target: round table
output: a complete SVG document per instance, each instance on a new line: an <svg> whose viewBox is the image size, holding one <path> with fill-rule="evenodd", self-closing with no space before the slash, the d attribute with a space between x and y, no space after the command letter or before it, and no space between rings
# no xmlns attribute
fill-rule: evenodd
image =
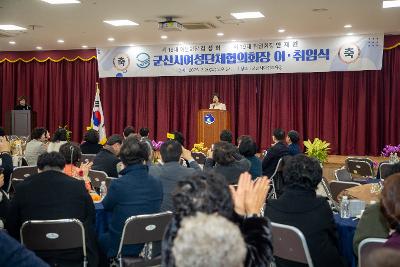
<svg viewBox="0 0 400 267"><path fill-rule="evenodd" d="M338 195L338 199L340 199L345 195L346 195L351 199L356 199L364 201L369 204L372 201L379 202L380 196L379 184L375 183L371 183L369 184L365 184L349 188L344 190Z"/></svg>

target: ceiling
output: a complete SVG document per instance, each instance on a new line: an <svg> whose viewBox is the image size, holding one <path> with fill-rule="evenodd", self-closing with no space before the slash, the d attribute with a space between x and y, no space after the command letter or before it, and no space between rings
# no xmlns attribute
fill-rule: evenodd
<svg viewBox="0 0 400 267"><path fill-rule="evenodd" d="M81 0L82 4L62 5L51 5L39 0L0 0L0 24L12 24L31 28L25 32L16 34L12 37L3 37L4 31L0 32L0 51L11 51L34 50L39 45L45 50L72 49L81 49L81 45L88 45L89 48L130 45L187 42L225 41L234 40L251 40L285 38L289 36L298 37L330 36L343 35L351 31L356 34L367 33L373 33L400 34L400 8L382 9L382 0L226 0L106 0ZM163 16L175 16L180 23L205 22L215 25L216 29L196 30L183 30L179 32L163 32L158 29L157 21L161 21ZM243 12L246 11L261 11L266 18L246 20L241 23L223 23L218 20L232 20L231 12ZM130 19L140 24L139 26L115 27L102 22L110 19ZM344 24L352 24L352 29L344 29ZM287 31L281 34L276 31L282 27ZM169 39L161 40L160 35L167 35ZM312 11L321 8L328 9L322 12ZM106 40L110 37L116 38L113 43ZM57 39L64 39L64 44L57 43ZM225 35L220 37L215 34L222 31ZM15 41L16 45L11 45L8 41Z"/></svg>

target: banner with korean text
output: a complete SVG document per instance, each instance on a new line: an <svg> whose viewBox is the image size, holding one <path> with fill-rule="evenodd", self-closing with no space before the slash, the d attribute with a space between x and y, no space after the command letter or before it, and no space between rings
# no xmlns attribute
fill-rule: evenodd
<svg viewBox="0 0 400 267"><path fill-rule="evenodd" d="M383 34L364 35L278 40L229 42L189 44L178 44L104 48L97 48L97 57L100 77L130 77L163 76L210 75L248 74L311 72L348 71L373 70L378 70L382 69L383 43Z"/></svg>

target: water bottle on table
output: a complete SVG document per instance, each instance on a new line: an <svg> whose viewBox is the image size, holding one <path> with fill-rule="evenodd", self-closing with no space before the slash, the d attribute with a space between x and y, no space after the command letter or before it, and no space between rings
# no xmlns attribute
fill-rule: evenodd
<svg viewBox="0 0 400 267"><path fill-rule="evenodd" d="M100 196L102 200L106 195L107 193L107 189L105 181L102 181L100 187Z"/></svg>
<svg viewBox="0 0 400 267"><path fill-rule="evenodd" d="M340 217L343 218L350 218L350 213L349 206L350 202L349 201L348 196L343 196L340 205Z"/></svg>

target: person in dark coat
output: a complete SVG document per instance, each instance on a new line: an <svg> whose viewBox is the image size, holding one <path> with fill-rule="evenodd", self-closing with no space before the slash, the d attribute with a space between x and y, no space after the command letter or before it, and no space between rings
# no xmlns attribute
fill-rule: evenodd
<svg viewBox="0 0 400 267"><path fill-rule="evenodd" d="M100 144L99 143L99 135L97 131L93 129L91 129L86 132L84 137L84 141L80 146L81 152L84 154L96 154L104 147Z"/></svg>
<svg viewBox="0 0 400 267"><path fill-rule="evenodd" d="M322 197L317 197L316 193L316 189L322 178L322 170L318 161L301 154L287 159L283 171L283 176L285 184L283 194L277 199L268 200L266 207L265 214L272 222L293 226L297 228L304 234L314 266L333 267L342 267L344 264L338 249L338 240L335 223L331 209L326 199ZM307 265L289 261L276 257L276 262L278 267L303 267Z"/></svg>
<svg viewBox="0 0 400 267"><path fill-rule="evenodd" d="M260 159L256 156L257 149L257 145L256 144L250 136L243 136L240 138L239 149L240 154L244 156L250 163L251 164L249 172L252 176L253 180L257 178L262 176L262 163Z"/></svg>
<svg viewBox="0 0 400 267"><path fill-rule="evenodd" d="M109 137L103 149L101 149L94 159L92 168L93 170L104 171L110 177L118 177L117 165L121 160L118 158L120 151L123 139L120 135L116 134Z"/></svg>
<svg viewBox="0 0 400 267"><path fill-rule="evenodd" d="M212 151L212 161L206 160L204 168L207 170L212 170L224 176L228 184L237 184L240 174L247 172L250 168L250 163L245 157L240 160L236 160L234 155L238 149L230 143L224 142L219 142L214 145L214 151ZM214 162L216 163L214 167L211 166L210 162Z"/></svg>
<svg viewBox="0 0 400 267"><path fill-rule="evenodd" d="M262 166L263 174L264 175L268 177L271 177L275 171L275 170L280 159L285 156L289 154L289 151L287 146L285 142L285 131L279 128L274 130L272 139L273 139L274 144L268 149L266 154L262 162Z"/></svg>
<svg viewBox="0 0 400 267"><path fill-rule="evenodd" d="M25 221L32 220L46 220L67 219L74 218L80 220L83 224L85 229L86 243L88 255L89 266L98 266L98 254L97 245L95 239L95 212L93 202L85 187L84 182L73 178L63 173L65 162L64 156L57 152L46 153L40 155L37 164L40 173L31 176L27 178L17 186L15 194L10 203L9 212L7 217L5 226L11 236L18 240L20 239L20 228ZM82 248L62 250L46 250L36 251L37 255L52 266L82 266L83 257Z"/></svg>
<svg viewBox="0 0 400 267"><path fill-rule="evenodd" d="M102 202L105 211L110 212L112 217L109 222L108 232L101 234L99 239L102 250L106 253L108 258L115 257L117 254L122 232L126 219L132 216L139 215L157 213L160 211L163 196L162 185L158 178L149 175L148 166L143 163L148 159L149 153L146 143L138 141L135 137L129 136L124 142L121 148L120 156L125 168L120 172L122 176L112 182L108 190L108 193ZM138 256L144 245L140 244L138 245L133 245L123 246L122 255Z"/></svg>
<svg viewBox="0 0 400 267"><path fill-rule="evenodd" d="M296 131L292 130L288 132L286 139L286 141L288 145L289 155L294 156L298 154L302 153L299 144L300 137L299 139L299 133Z"/></svg>

